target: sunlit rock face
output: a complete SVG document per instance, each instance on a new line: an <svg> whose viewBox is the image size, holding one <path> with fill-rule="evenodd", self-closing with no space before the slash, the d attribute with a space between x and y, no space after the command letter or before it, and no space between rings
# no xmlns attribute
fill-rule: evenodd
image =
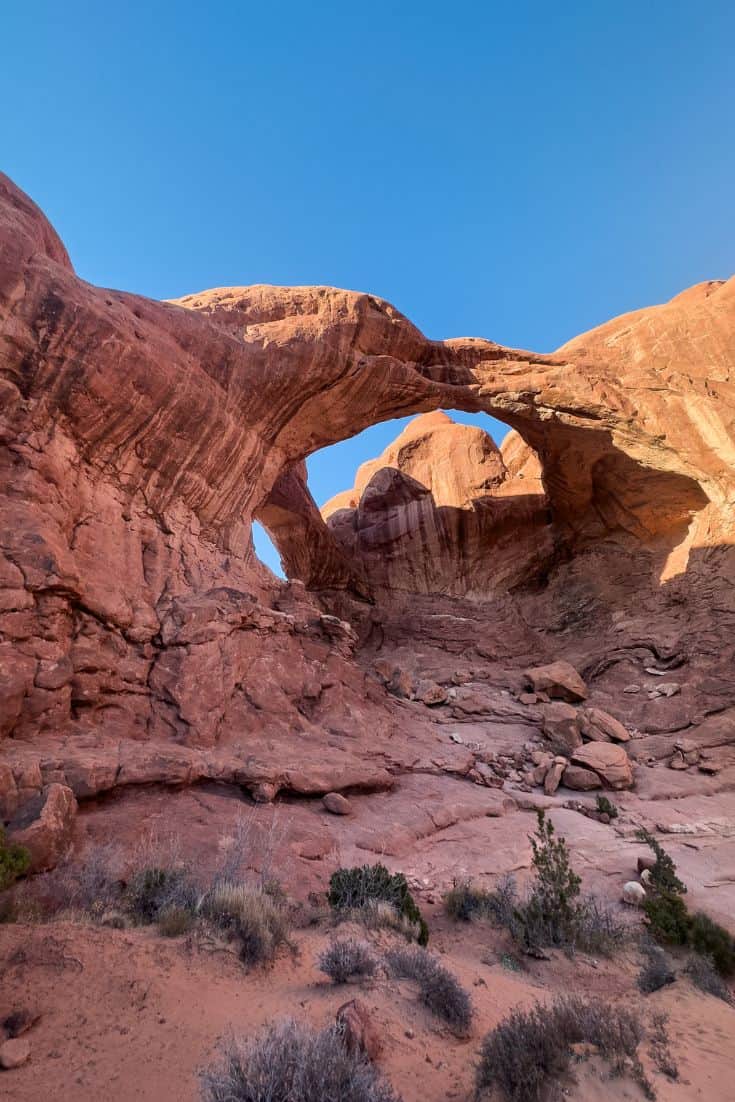
<svg viewBox="0 0 735 1102"><path fill-rule="evenodd" d="M368 295L328 288L225 287L165 303L95 287L78 278L60 240L37 207L5 177L0 177L0 796L6 810L52 782L69 785L78 799L127 783L189 783L203 776L307 792L385 784L410 762L436 763L435 734L419 712L407 716L366 665L368 649L433 637L439 650L473 653L478 661L542 661L562 651L591 668L609 652L654 646L659 654L696 656L702 678L732 658L733 566L735 282L701 284L668 303L620 318L548 355L514 350L477 338L430 342L390 304ZM308 454L385 419L445 409L492 413L516 431L499 452L484 433L447 423L440 414L422 419L326 522L309 495L301 463ZM282 585L254 556L250 531L253 516L269 526L291 581ZM454 744L442 748L441 767L469 770L470 754ZM440 600L471 598L472 609L437 619Z"/></svg>

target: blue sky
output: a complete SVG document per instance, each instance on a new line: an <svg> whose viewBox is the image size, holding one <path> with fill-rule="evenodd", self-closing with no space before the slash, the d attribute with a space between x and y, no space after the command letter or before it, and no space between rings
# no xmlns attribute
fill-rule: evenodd
<svg viewBox="0 0 735 1102"><path fill-rule="evenodd" d="M727 1L506 2L281 3L65 3L6 4L0 47L0 146L3 168L41 205L63 236L79 274L92 281L165 299L218 284L324 283L369 291L391 300L431 337L478 335L543 352L622 311L664 299L702 279L728 277L735 267L735 5ZM320 502L352 480L347 474L395 435L395 427L382 426L310 464L314 495Z"/></svg>

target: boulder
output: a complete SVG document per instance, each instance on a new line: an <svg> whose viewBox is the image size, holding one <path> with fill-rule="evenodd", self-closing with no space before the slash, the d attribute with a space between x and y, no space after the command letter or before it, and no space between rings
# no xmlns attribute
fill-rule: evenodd
<svg viewBox="0 0 735 1102"><path fill-rule="evenodd" d="M598 741L628 742L631 738L630 734L621 722L605 711L595 707L588 707L580 710L580 724L582 735L589 740Z"/></svg>
<svg viewBox="0 0 735 1102"><path fill-rule="evenodd" d="M365 1056L368 1060L373 1061L379 1056L382 1049L382 1042L378 1031L364 1002L358 999L354 999L344 1004L336 1011L336 1024L343 1043L349 1052Z"/></svg>
<svg viewBox="0 0 735 1102"><path fill-rule="evenodd" d="M543 763L533 767L531 771L531 783L538 785L543 783L550 768L550 763Z"/></svg>
<svg viewBox="0 0 735 1102"><path fill-rule="evenodd" d="M30 871L35 872L53 869L70 845L78 804L71 789L59 783L49 785L22 807L11 822L8 829L8 840L23 846L29 851L31 858Z"/></svg>
<svg viewBox="0 0 735 1102"><path fill-rule="evenodd" d="M447 690L439 684L430 680L422 680L417 683L414 694L416 699L428 706L436 706L447 702L448 698Z"/></svg>
<svg viewBox="0 0 735 1102"><path fill-rule="evenodd" d="M544 776L544 792L548 795L553 795L558 788L565 768L566 762L555 759Z"/></svg>
<svg viewBox="0 0 735 1102"><path fill-rule="evenodd" d="M637 869L639 873L641 873L646 870L651 870L655 867L657 859L655 855L651 852L646 853L638 856L637 861Z"/></svg>
<svg viewBox="0 0 735 1102"><path fill-rule="evenodd" d="M622 895L622 901L630 906L641 907L646 897L646 892L643 886L637 881L629 881L624 885Z"/></svg>
<svg viewBox="0 0 735 1102"><path fill-rule="evenodd" d="M567 787L573 790L584 791L590 791L601 787L602 783L599 776L591 770L578 766L570 765L564 770L563 777L563 784Z"/></svg>
<svg viewBox="0 0 735 1102"><path fill-rule="evenodd" d="M337 815L345 816L350 815L352 811L352 807L349 800L338 792L330 792L325 794L322 800L323 805L328 812Z"/></svg>
<svg viewBox="0 0 735 1102"><path fill-rule="evenodd" d="M253 786L251 793L253 799L256 803L263 804L272 803L276 797L279 790L276 784L268 782L262 782Z"/></svg>
<svg viewBox="0 0 735 1102"><path fill-rule="evenodd" d="M567 661L559 660L546 665L527 669L524 673L524 678L533 693L546 692L551 698L573 702L577 702L586 699L587 693L586 684L575 669Z"/></svg>
<svg viewBox="0 0 735 1102"><path fill-rule="evenodd" d="M558 701L543 706L542 722L544 734L552 743L554 748L569 753L582 745L582 738L577 710L569 704Z"/></svg>
<svg viewBox="0 0 735 1102"><path fill-rule="evenodd" d="M597 773L605 786L614 789L623 789L632 787L634 782L632 767L627 754L623 747L613 743L599 742L590 742L576 749L572 754L573 764L580 765Z"/></svg>
<svg viewBox="0 0 735 1102"><path fill-rule="evenodd" d="M31 1051L30 1044L28 1040L24 1038L14 1038L4 1041L0 1046L0 1068L7 1070L18 1068L24 1064L29 1060Z"/></svg>
<svg viewBox="0 0 735 1102"><path fill-rule="evenodd" d="M684 761L687 765L697 764L700 758L700 747L693 739L681 738L676 740L674 744L675 750L681 754Z"/></svg>

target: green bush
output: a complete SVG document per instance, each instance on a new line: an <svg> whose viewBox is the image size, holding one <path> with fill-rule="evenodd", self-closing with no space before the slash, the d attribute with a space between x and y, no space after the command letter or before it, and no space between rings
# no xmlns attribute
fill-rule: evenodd
<svg viewBox="0 0 735 1102"><path fill-rule="evenodd" d="M648 918L652 935L658 940L673 945L688 946L695 952L710 959L720 975L729 976L735 974L735 940L729 932L703 913L690 914L681 896L687 892L686 887L676 874L676 867L672 859L649 832L641 829L637 836L649 845L656 855L656 861L649 880L649 893L643 905L644 911Z"/></svg>
<svg viewBox="0 0 735 1102"><path fill-rule="evenodd" d="M652 850L656 858L655 864L650 871L649 885L655 892L679 895L686 894L687 888L676 874L676 867L671 857L666 853L653 835L645 829L641 829L636 833L639 840L646 843Z"/></svg>
<svg viewBox="0 0 735 1102"><path fill-rule="evenodd" d="M716 923L705 914L699 912L690 917L688 943L695 952L710 959L721 976L729 977L735 974L735 941L728 931Z"/></svg>
<svg viewBox="0 0 735 1102"><path fill-rule="evenodd" d="M16 880L25 874L30 866L30 854L26 848L13 843L6 844L4 829L0 826L0 891L7 889L14 884Z"/></svg>
<svg viewBox="0 0 735 1102"><path fill-rule="evenodd" d="M625 929L608 909L604 908L594 897L581 895L581 879L572 869L566 840L556 836L553 825L543 811L537 811L538 822L536 836L530 838L536 877L527 899L510 908L506 891L501 912L506 914L506 923L515 940L530 954L547 945L609 954L624 939Z"/></svg>
<svg viewBox="0 0 735 1102"><path fill-rule="evenodd" d="M648 919L651 935L664 944L682 946L688 944L689 930L689 914L685 903L679 894L668 892L658 894L652 893L647 896L643 904L643 909Z"/></svg>
<svg viewBox="0 0 735 1102"><path fill-rule="evenodd" d="M337 870L331 877L327 899L331 907L339 911L359 910L372 901L385 901L394 907L397 912L418 928L417 942L424 947L428 942L428 927L410 892L405 876L401 873L393 874L382 864Z"/></svg>

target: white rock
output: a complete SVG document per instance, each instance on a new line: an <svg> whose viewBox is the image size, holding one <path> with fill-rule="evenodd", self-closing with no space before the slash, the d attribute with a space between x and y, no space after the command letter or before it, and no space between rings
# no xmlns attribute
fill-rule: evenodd
<svg viewBox="0 0 735 1102"><path fill-rule="evenodd" d="M641 907L646 897L646 893L644 887L638 881L629 881L624 885L622 895L622 901L630 906Z"/></svg>

